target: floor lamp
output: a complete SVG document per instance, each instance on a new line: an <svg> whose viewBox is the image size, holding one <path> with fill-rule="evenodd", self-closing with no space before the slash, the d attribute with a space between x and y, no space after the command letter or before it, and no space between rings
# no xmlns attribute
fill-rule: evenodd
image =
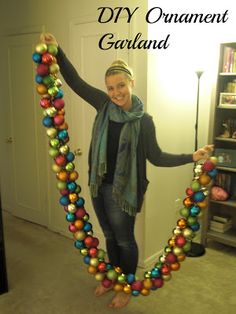
<svg viewBox="0 0 236 314"><path fill-rule="evenodd" d="M195 151L198 149L198 131L199 107L199 97L200 83L200 79L203 73L203 71L198 71L194 72L196 73L198 81L197 90L197 97L196 108L196 112L195 131L195 147L194 145ZM199 243L193 242L192 243L190 251L187 252L187 256L192 257L197 257L201 256L205 254L205 249L203 245Z"/></svg>

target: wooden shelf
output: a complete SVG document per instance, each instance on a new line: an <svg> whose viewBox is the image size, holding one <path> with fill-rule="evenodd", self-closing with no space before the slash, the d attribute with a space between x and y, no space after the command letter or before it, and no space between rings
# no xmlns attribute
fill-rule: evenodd
<svg viewBox="0 0 236 314"><path fill-rule="evenodd" d="M234 72L220 72L219 75L222 76L236 76L236 73Z"/></svg>
<svg viewBox="0 0 236 314"><path fill-rule="evenodd" d="M226 167L220 166L216 166L217 169L220 170L228 172L236 172L236 168Z"/></svg>
<svg viewBox="0 0 236 314"><path fill-rule="evenodd" d="M236 144L236 139L230 138L219 137L215 137L215 140L220 141L231 142L235 142Z"/></svg>
<svg viewBox="0 0 236 314"><path fill-rule="evenodd" d="M234 58L236 58L236 42L230 42L228 43L222 43L220 46L219 63L216 88L216 93L214 111L212 124L214 128L212 133L213 135L213 143L216 147L215 152L216 156L228 150L231 157L232 162L223 158L223 162L219 162L216 164L216 168L223 179L222 180L223 185L227 183L227 190L234 192L234 185L236 181L236 165L234 151L236 148L236 138L226 138L222 137L220 132L223 132L222 125L225 121L230 124L230 134L236 131L235 127L236 119L236 69L233 60L230 56L233 54ZM203 245L207 245L207 240L210 239L220 243L236 247L236 200L230 199L226 201L216 201L209 199L208 207L206 209L206 215L204 215L202 222L202 232L201 241ZM224 233L217 232L210 229L210 219L215 214L220 214L224 216L230 215L233 221L233 228ZM231 70L232 68L234 72L223 72L223 70ZM233 197L234 193L232 193L232 199Z"/></svg>
<svg viewBox="0 0 236 314"><path fill-rule="evenodd" d="M217 241L221 243L235 247L236 247L236 231L235 229L231 229L224 233L222 233L214 231L211 230L207 231L207 238Z"/></svg>
<svg viewBox="0 0 236 314"><path fill-rule="evenodd" d="M235 110L236 109L236 105L229 105L231 104L227 105L226 104L224 105L218 105L217 108L220 109L234 109Z"/></svg>
<svg viewBox="0 0 236 314"><path fill-rule="evenodd" d="M210 201L211 203L220 204L225 206L232 207L236 208L236 201L232 200L222 201L217 201L210 199Z"/></svg>

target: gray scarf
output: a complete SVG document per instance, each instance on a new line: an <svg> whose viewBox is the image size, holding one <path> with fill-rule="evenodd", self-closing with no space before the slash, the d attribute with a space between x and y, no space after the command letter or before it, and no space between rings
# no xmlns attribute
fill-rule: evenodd
<svg viewBox="0 0 236 314"><path fill-rule="evenodd" d="M132 98L132 107L130 111L124 111L116 105L110 101L103 106L102 110L97 115L93 127L91 149L92 147L91 162L90 189L92 197L97 197L98 193L98 189L102 182L103 177L106 172L107 160L107 137L109 120L117 122L124 123L120 136L116 167L115 169L113 185L113 193L112 195L117 204L122 207L122 209L130 215L134 216L137 211L137 147L140 129L140 119L143 115L144 112L142 103L137 96L133 95Z"/></svg>

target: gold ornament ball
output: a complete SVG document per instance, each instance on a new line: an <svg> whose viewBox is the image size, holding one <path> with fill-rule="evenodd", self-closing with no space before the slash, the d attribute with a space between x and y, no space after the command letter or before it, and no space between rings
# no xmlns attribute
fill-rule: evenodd
<svg viewBox="0 0 236 314"><path fill-rule="evenodd" d="M123 291L123 285L118 283L116 283L113 288L115 290L113 291L119 292Z"/></svg>
<svg viewBox="0 0 236 314"><path fill-rule="evenodd" d="M61 171L61 167L56 164L53 164L52 167L53 172L57 173Z"/></svg>
<svg viewBox="0 0 236 314"><path fill-rule="evenodd" d="M69 149L68 145L64 145L60 147L59 150L62 154L66 155L69 151Z"/></svg>
<svg viewBox="0 0 236 314"><path fill-rule="evenodd" d="M150 290L148 289L143 288L140 293L144 296L148 296L150 294Z"/></svg>
<svg viewBox="0 0 236 314"><path fill-rule="evenodd" d="M99 262L98 258L91 258L90 261L90 265L95 266L93 267L97 267L99 263Z"/></svg>
<svg viewBox="0 0 236 314"><path fill-rule="evenodd" d="M74 233L74 238L77 240L81 241L85 239L86 235L84 231L80 230Z"/></svg>
<svg viewBox="0 0 236 314"><path fill-rule="evenodd" d="M105 275L104 273L99 273L99 272L95 274L95 279L98 281L102 281L104 279Z"/></svg>
<svg viewBox="0 0 236 314"><path fill-rule="evenodd" d="M132 290L130 285L128 284L124 286L123 290L126 294L130 294Z"/></svg>

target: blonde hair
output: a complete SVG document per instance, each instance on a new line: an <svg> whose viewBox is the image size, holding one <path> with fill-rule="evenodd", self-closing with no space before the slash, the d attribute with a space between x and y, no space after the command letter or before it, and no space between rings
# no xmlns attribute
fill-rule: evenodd
<svg viewBox="0 0 236 314"><path fill-rule="evenodd" d="M117 59L110 65L106 71L105 76L106 77L116 74L123 73L126 75L129 80L133 80L134 78L133 72L132 70L125 61L121 59Z"/></svg>

